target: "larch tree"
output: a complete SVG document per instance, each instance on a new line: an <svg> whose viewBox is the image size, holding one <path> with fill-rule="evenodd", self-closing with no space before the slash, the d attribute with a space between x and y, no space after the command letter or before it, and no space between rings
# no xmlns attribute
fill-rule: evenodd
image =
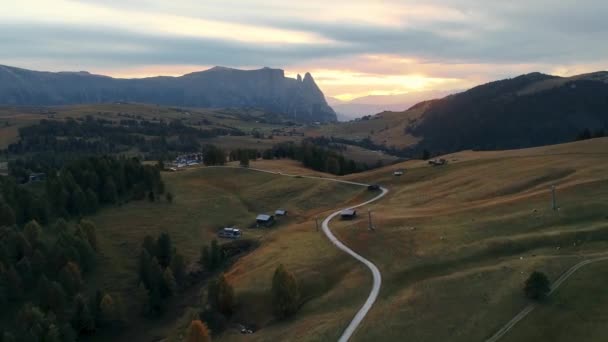
<svg viewBox="0 0 608 342"><path fill-rule="evenodd" d="M299 291L296 279L291 273L287 271L282 264L277 267L273 276L271 293L272 297L273 310L277 318L286 318L296 313L299 303Z"/></svg>
<svg viewBox="0 0 608 342"><path fill-rule="evenodd" d="M188 333L188 342L211 342L210 332L205 323L199 320L193 320L190 325Z"/></svg>

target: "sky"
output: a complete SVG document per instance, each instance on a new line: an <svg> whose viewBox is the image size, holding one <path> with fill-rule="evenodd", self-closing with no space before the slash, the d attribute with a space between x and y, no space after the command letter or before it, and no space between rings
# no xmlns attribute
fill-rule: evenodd
<svg viewBox="0 0 608 342"><path fill-rule="evenodd" d="M209 68L216 65L247 69L267 66L284 69L289 77L310 72L326 95L344 100L369 95L386 95L438 90L465 89L478 84L535 71L565 76L608 69L608 0L516 0L504 1L470 0L381 1L343 0L67 0L0 0L0 64L47 71L85 71L117 77L176 76Z"/></svg>

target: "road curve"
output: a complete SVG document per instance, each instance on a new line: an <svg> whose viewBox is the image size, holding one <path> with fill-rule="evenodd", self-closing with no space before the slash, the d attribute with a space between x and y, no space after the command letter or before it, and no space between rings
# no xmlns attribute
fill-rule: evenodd
<svg viewBox="0 0 608 342"><path fill-rule="evenodd" d="M339 342L344 342L348 341L367 314L375 302L379 293L382 281L381 274L377 266L354 251L345 245L333 235L329 227L329 222L335 217L340 214L341 210L339 210L328 216L322 223L322 228L325 234L331 242L339 248L359 261L369 268L372 273L373 279L373 284L369 295L366 301L349 324L339 339ZM388 190L382 186L380 194L372 199L357 205L348 208L357 208L369 204L378 200L387 194Z"/></svg>
<svg viewBox="0 0 608 342"><path fill-rule="evenodd" d="M531 312L536 308L536 304L532 303L527 306L520 312L515 316L508 322L499 330L492 336L485 342L496 342L514 327L517 323L523 319ZM552 284L548 295L550 295L560 287L562 283L566 280L573 274L581 268L589 264L597 262L602 261L608 260L608 257L600 257L598 258L585 260L578 263L573 266L564 273Z"/></svg>
<svg viewBox="0 0 608 342"><path fill-rule="evenodd" d="M373 278L373 286L367 299L346 328L338 340L340 342L345 342L349 340L365 317L375 302L380 291L382 280L381 274L377 266L370 261L348 247L337 238L330 230L329 223L332 219L339 215L343 208L327 216L322 223L322 230L327 237L336 247L350 255L357 260L365 265L371 271ZM250 170L285 176L314 179L318 179L367 187L369 184L329 178L314 176L295 175L272 171L265 170L254 168L247 168ZM388 193L388 189L381 187L381 193L369 200L347 208L356 208L364 206L374 202L382 198ZM219 166L229 168L241 168L243 167Z"/></svg>

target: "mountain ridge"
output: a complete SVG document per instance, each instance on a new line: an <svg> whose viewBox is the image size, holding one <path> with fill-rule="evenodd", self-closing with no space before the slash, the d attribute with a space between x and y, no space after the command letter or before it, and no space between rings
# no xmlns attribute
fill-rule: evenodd
<svg viewBox="0 0 608 342"><path fill-rule="evenodd" d="M9 105L60 105L121 102L134 102L176 106L212 108L260 108L280 115L285 119L304 122L327 122L336 121L336 114L327 103L323 94L310 74L306 73L304 78L296 79L285 77L284 70L265 67L253 70L243 70L217 66L207 70L194 72L179 76L160 76L140 78L117 78L89 73L85 71L73 72L58 72L36 71L15 67L0 65L0 104Z"/></svg>

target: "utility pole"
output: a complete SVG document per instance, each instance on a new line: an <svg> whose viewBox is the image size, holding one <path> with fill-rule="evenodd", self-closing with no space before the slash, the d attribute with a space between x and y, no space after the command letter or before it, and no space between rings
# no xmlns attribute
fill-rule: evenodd
<svg viewBox="0 0 608 342"><path fill-rule="evenodd" d="M317 233L319 230L319 226L318 217L315 217L316 229Z"/></svg>
<svg viewBox="0 0 608 342"><path fill-rule="evenodd" d="M555 212L557 210L556 195L556 191L555 193L556 187L557 186L553 185L551 186L552 198L552 208Z"/></svg>
<svg viewBox="0 0 608 342"><path fill-rule="evenodd" d="M374 231L375 229L374 225L373 227L372 219L371 210L368 209L369 226L368 229Z"/></svg>

